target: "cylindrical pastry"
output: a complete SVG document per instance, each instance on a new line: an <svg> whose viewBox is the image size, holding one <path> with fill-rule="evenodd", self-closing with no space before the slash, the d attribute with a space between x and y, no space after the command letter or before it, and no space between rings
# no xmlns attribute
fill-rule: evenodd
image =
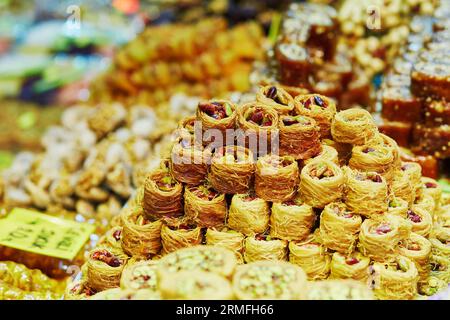
<svg viewBox="0 0 450 320"><path fill-rule="evenodd" d="M235 194L232 199L228 215L228 226L233 229L246 235L262 233L268 229L270 212L269 204L264 200L250 194Z"/></svg>
<svg viewBox="0 0 450 320"><path fill-rule="evenodd" d="M304 163L307 164L313 161L319 160L323 160L330 161L334 163L339 164L339 162L338 153L336 149L330 146L322 144L322 149L320 153L313 158L304 160Z"/></svg>
<svg viewBox="0 0 450 320"><path fill-rule="evenodd" d="M398 144L395 140L388 136L382 133L379 133L375 135L373 139L368 142L369 145L381 145L391 150L393 154L393 167L398 168L401 166L401 162Z"/></svg>
<svg viewBox="0 0 450 320"><path fill-rule="evenodd" d="M375 281L373 289L375 295L378 299L389 300L410 299L414 299L417 293L418 273L416 266L411 260L405 257L399 256L390 264L386 264L377 262L373 265L373 281Z"/></svg>
<svg viewBox="0 0 450 320"><path fill-rule="evenodd" d="M122 248L125 253L136 258L148 259L157 254L158 254L161 248L161 232L162 224L161 220L151 221L147 219L143 212L142 208L136 207L134 208L127 208L122 214L123 227L122 234Z"/></svg>
<svg viewBox="0 0 450 320"><path fill-rule="evenodd" d="M395 170L393 173L393 178L390 185L391 193L396 197L404 200L410 205L412 204L415 198L415 192L413 189L412 183L409 176L405 171L401 170Z"/></svg>
<svg viewBox="0 0 450 320"><path fill-rule="evenodd" d="M196 271L182 271L166 276L162 276L158 286L163 299L178 300L228 300L233 298L233 292L231 284L227 279L222 276L209 272L194 270Z"/></svg>
<svg viewBox="0 0 450 320"><path fill-rule="evenodd" d="M381 175L375 172L361 172L357 170L353 170L345 166L343 170L346 177L345 198L345 203L348 209L353 212L370 218L387 212L388 206L388 189L386 181Z"/></svg>
<svg viewBox="0 0 450 320"><path fill-rule="evenodd" d="M239 263L243 262L242 252L243 254L243 245L245 237L243 234L234 230L225 227L220 229L210 228L207 229L205 236L206 245L221 247L228 249L235 252L237 258Z"/></svg>
<svg viewBox="0 0 450 320"><path fill-rule="evenodd" d="M322 280L328 277L330 270L330 265L331 259L330 255L326 252L326 248L318 242L314 241L312 235L304 241L291 241L289 244L289 262L299 266L306 272L309 280Z"/></svg>
<svg viewBox="0 0 450 320"><path fill-rule="evenodd" d="M190 137L185 139L181 139L174 144L171 153L171 171L175 179L180 182L190 185L197 185L206 179L208 167L211 157L211 150L203 148L201 144L195 144L194 139Z"/></svg>
<svg viewBox="0 0 450 320"><path fill-rule="evenodd" d="M396 196L392 196L389 201L388 204L387 214L390 215L396 216L402 218L406 218L406 214L408 210L408 203L404 199L395 197Z"/></svg>
<svg viewBox="0 0 450 320"><path fill-rule="evenodd" d="M261 299L301 299L305 297L307 281L305 273L301 268L286 262L276 261L261 261L239 266L236 271L233 277L233 288L236 298L248 300Z"/></svg>
<svg viewBox="0 0 450 320"><path fill-rule="evenodd" d="M320 142L319 129L314 119L305 116L297 115L299 116L284 115L280 116L279 125L279 155L288 155L293 157L297 160L303 160L318 156L322 150L322 146Z"/></svg>
<svg viewBox="0 0 450 320"><path fill-rule="evenodd" d="M301 171L300 190L301 197L304 202L313 207L319 208L323 208L329 203L333 202L339 199L343 196L343 191L345 180L343 172L334 162L318 160L307 164Z"/></svg>
<svg viewBox="0 0 450 320"><path fill-rule="evenodd" d="M181 220L177 221L172 220L168 224L164 224L161 229L162 254L166 254L175 251L179 249L198 245L202 243L203 238L202 233L202 229L199 227L194 225L190 225Z"/></svg>
<svg viewBox="0 0 450 320"><path fill-rule="evenodd" d="M341 143L348 143L354 145L364 145L379 132L371 114L366 110L358 108L353 108L341 111L336 114L332 122L331 128L331 132L334 140Z"/></svg>
<svg viewBox="0 0 450 320"><path fill-rule="evenodd" d="M247 193L250 187L255 169L253 154L250 150L241 146L228 146L216 150L212 160L209 175L209 181L215 190L225 194Z"/></svg>
<svg viewBox="0 0 450 320"><path fill-rule="evenodd" d="M339 252L335 252L332 257L330 268L331 268L330 279L334 278L339 279L353 279L357 280L366 281L369 275L369 269L370 259L364 256L360 253L356 252L350 255L345 255Z"/></svg>
<svg viewBox="0 0 450 320"><path fill-rule="evenodd" d="M384 176L389 183L393 177L394 166L393 168L394 159L394 155L392 149L384 146L378 145L374 145L372 146L357 146L353 147L352 151L352 155L349 161L349 167L360 171L371 172L376 172Z"/></svg>
<svg viewBox="0 0 450 320"><path fill-rule="evenodd" d="M119 287L121 275L128 258L123 252L117 251L117 252L105 247L99 247L92 250L89 254L87 262L87 272L88 286L97 291L102 291L107 289Z"/></svg>
<svg viewBox="0 0 450 320"><path fill-rule="evenodd" d="M268 155L259 158L256 164L255 179L255 191L257 196L267 201L278 202L282 202L290 200L295 196L299 180L299 172L298 165L294 158L290 156L285 156L281 157L276 155Z"/></svg>
<svg viewBox="0 0 450 320"><path fill-rule="evenodd" d="M254 262L261 260L269 260L273 261L282 260L287 260L287 241L285 240L273 239L269 236L264 234L259 234L247 237L244 242L244 259L246 263Z"/></svg>
<svg viewBox="0 0 450 320"><path fill-rule="evenodd" d="M430 270L429 260L431 253L431 244L429 240L422 236L413 232L410 237L401 241L398 248L399 254L408 258L414 262L418 271L420 278L421 282L424 282L428 278Z"/></svg>
<svg viewBox="0 0 450 320"><path fill-rule="evenodd" d="M143 204L146 216L151 219L158 219L164 217L177 217L183 214L183 210L182 201L183 185L179 183L171 177L169 173L161 170L156 170L148 175L145 182Z"/></svg>
<svg viewBox="0 0 450 320"><path fill-rule="evenodd" d="M413 162L402 162L401 166L401 170L405 172L408 177L409 177L413 191L416 195L418 195L421 189L421 185L422 169L420 165L420 164Z"/></svg>
<svg viewBox="0 0 450 320"><path fill-rule="evenodd" d="M185 200L185 218L201 227L220 227L224 225L227 213L227 207L225 195L219 193L207 185L199 185L201 186L190 187L186 187L184 196Z"/></svg>
<svg viewBox="0 0 450 320"><path fill-rule="evenodd" d="M285 90L280 86L276 85L267 85L269 86L264 86L259 89L256 95L256 101L269 106L273 108L280 114L287 114L294 109L293 99L294 101L293 97Z"/></svg>
<svg viewBox="0 0 450 320"><path fill-rule="evenodd" d="M361 217L348 211L345 204L336 202L328 204L323 210L320 217L320 236L325 246L330 249L346 254L352 252L356 244L362 221Z"/></svg>
<svg viewBox="0 0 450 320"><path fill-rule="evenodd" d="M308 75L311 73L312 65L309 58L308 52L305 47L298 43L284 41L286 42L279 42L275 45L274 52L279 68L280 82L284 85L295 87L303 87L308 84Z"/></svg>
<svg viewBox="0 0 450 320"><path fill-rule="evenodd" d="M376 220L372 219L367 219L363 221L359 235L359 242L358 246L361 253L375 261L384 262L393 260L397 251L397 246L400 240L402 240L400 227L398 220L387 216L384 220L380 218Z"/></svg>
<svg viewBox="0 0 450 320"><path fill-rule="evenodd" d="M237 114L236 107L232 102L225 100L213 100L205 102L199 102L196 115L198 120L201 121L203 134L203 143L213 142L219 146L225 144L226 130L229 129L234 129L236 122ZM219 137L222 141L216 141Z"/></svg>
<svg viewBox="0 0 450 320"><path fill-rule="evenodd" d="M424 237L428 237L431 231L433 222L432 223L432 218L428 211L424 210L420 208L414 208L407 211L407 218L410 222L412 226L412 232L416 233Z"/></svg>
<svg viewBox="0 0 450 320"><path fill-rule="evenodd" d="M439 208L440 201L442 192L442 188L441 187L437 181L431 178L426 177L422 177L421 179L422 185L422 193L430 195L434 200L436 207L436 209Z"/></svg>
<svg viewBox="0 0 450 320"><path fill-rule="evenodd" d="M193 271L195 270L211 272L222 276L226 278L230 278L234 272L237 265L237 260L233 251L223 248L212 246L196 246L194 247L181 249L171 253L159 260L157 270L158 276L167 274L168 273L172 274L181 271Z"/></svg>
<svg viewBox="0 0 450 320"><path fill-rule="evenodd" d="M248 148L255 154L265 154L270 153L272 138L276 138L278 135L278 127L279 117L277 111L271 107L257 102L252 102L245 104L238 109L238 120L240 129L243 130L243 136L238 136L238 145L244 145Z"/></svg>
<svg viewBox="0 0 450 320"><path fill-rule="evenodd" d="M330 137L331 133L331 124L334 117L336 113L336 106L333 100L322 95L316 94L307 94L298 96L294 99L295 111L300 115L307 116L313 118L316 122L320 129L320 134L321 138Z"/></svg>
<svg viewBox="0 0 450 320"><path fill-rule="evenodd" d="M270 222L270 237L288 240L304 240L310 233L314 224L316 216L312 207L302 202L300 198L296 197L294 200L282 203L273 203L271 211Z"/></svg>
<svg viewBox="0 0 450 320"><path fill-rule="evenodd" d="M83 300L88 298L96 293L95 291L87 286L87 280L85 279L79 279L81 280L74 281L68 284L64 295L64 299L67 300Z"/></svg>
<svg viewBox="0 0 450 320"><path fill-rule="evenodd" d="M202 132L201 128L198 123L196 127L196 116L191 116L185 118L179 122L178 127L176 133L176 137L181 139L185 139L186 140L194 138L194 141L201 145L202 141Z"/></svg>
<svg viewBox="0 0 450 320"><path fill-rule="evenodd" d="M418 209L424 210L428 212L433 219L436 207L436 206L435 202L432 196L426 193L421 193L420 195L416 197L411 207L413 210Z"/></svg>
<svg viewBox="0 0 450 320"><path fill-rule="evenodd" d="M449 238L445 239L441 237L435 237L429 239L432 245L432 252L434 256L438 256L443 257L447 259L450 259L450 244L449 246L450 241Z"/></svg>
<svg viewBox="0 0 450 320"><path fill-rule="evenodd" d="M119 249L122 247L122 243L123 229L121 226L115 226L108 230L103 237L99 239L97 245L102 245L113 248ZM119 217L121 218L120 214Z"/></svg>
<svg viewBox="0 0 450 320"><path fill-rule="evenodd" d="M432 254L430 257L429 261L430 267L430 275L431 277L435 277L444 281L449 284L450 280L450 261L448 257L444 257Z"/></svg>
<svg viewBox="0 0 450 320"><path fill-rule="evenodd" d="M137 290L144 289L153 291L157 291L157 275L156 271L157 267L157 262L152 260L132 261L130 260L123 270L120 282L120 288L125 289Z"/></svg>

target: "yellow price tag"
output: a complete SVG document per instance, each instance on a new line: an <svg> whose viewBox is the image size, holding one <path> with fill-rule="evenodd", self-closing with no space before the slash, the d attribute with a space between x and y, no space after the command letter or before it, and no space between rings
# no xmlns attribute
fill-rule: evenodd
<svg viewBox="0 0 450 320"><path fill-rule="evenodd" d="M0 220L0 245L47 256L63 259L73 260L86 242L95 228L93 225L66 220L29 210L20 208L14 208L6 218Z"/></svg>

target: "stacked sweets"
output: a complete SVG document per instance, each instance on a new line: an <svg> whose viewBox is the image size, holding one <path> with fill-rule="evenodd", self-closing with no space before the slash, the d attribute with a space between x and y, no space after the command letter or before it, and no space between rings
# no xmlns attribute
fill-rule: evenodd
<svg viewBox="0 0 450 320"><path fill-rule="evenodd" d="M434 17L428 16L417 16L410 25L411 33L401 57L396 59L392 69L386 77L383 85L382 100L382 115L384 119L381 125L382 131L395 138L400 145L407 146L411 143L414 151L423 154L430 154L442 159L448 158L450 154L450 93L449 89L450 73L450 57L448 53L450 38L450 26L447 21L450 16L450 6L443 1L441 5L435 12Z"/></svg>
<svg viewBox="0 0 450 320"><path fill-rule="evenodd" d="M228 101L216 100L199 103L196 117L187 118L181 122L170 159L162 161L160 168L149 173L141 190L121 214L121 219L90 254L84 267L82 280L69 289L68 297L75 298L110 289L124 293L118 287L129 290L131 285L124 284L131 276L134 290L149 287L147 280L152 279L154 288L163 298L174 297L160 292L165 281L161 271L154 277L140 271L130 274L136 263L172 273L195 269L210 271L226 264L214 256L185 248L204 244L233 252L231 260L249 267L264 261L265 267L254 267L245 280L237 282L252 294L243 296L233 291L237 298L306 298L299 294L285 295L287 288L272 287L281 280L288 287L302 276L294 276L299 270L273 272L280 264L300 267L310 281L333 279L352 279L368 285L378 299L414 299L419 294L430 295L449 284L450 202L448 197L441 197L441 189L435 180L422 178L420 165L400 161L398 146L394 140L379 132L370 114L363 109L353 108L337 113L334 101L320 94L292 96L279 86L269 86L260 88L255 101L238 106ZM188 281L192 273L181 273L171 280ZM231 265L226 271L225 278L241 273ZM229 139L231 131L239 133ZM194 298L185 293L184 298Z"/></svg>
<svg viewBox="0 0 450 320"><path fill-rule="evenodd" d="M309 3L292 4L285 13L280 28L280 33L273 48L268 54L270 58L269 66L259 72L258 81L263 84L278 82L286 87L292 93L302 93L300 88L325 95L334 98L339 101L339 107L344 108L357 104L362 105L368 105L371 101L370 93L371 91L370 80L355 61L348 47L343 43L343 39L339 31L339 23L336 10L331 6Z"/></svg>
<svg viewBox="0 0 450 320"><path fill-rule="evenodd" d="M226 20L215 18L202 20L194 24L174 24L149 27L116 54L112 69L93 85L92 99L96 102L104 102L119 101L125 105L141 104L155 106L167 101L176 93L183 93L208 98L215 96L221 96L233 91L245 91L250 88L248 77L253 61L261 59L262 55L259 49L263 41L263 31L257 24L252 22L238 25L228 30Z"/></svg>

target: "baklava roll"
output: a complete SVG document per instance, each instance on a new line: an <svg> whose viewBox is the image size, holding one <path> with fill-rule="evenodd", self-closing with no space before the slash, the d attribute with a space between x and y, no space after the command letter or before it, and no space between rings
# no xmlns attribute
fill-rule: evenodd
<svg viewBox="0 0 450 320"><path fill-rule="evenodd" d="M186 187L184 196L185 202L185 218L191 222L201 227L220 227L224 225L227 213L227 207L225 195L217 192L208 185L203 185L192 187Z"/></svg>
<svg viewBox="0 0 450 320"><path fill-rule="evenodd" d="M138 290L143 289L153 291L157 291L157 271L156 273L157 266L157 262L152 260L141 260L143 261L130 260L125 267L122 273L120 283L120 287L125 290L127 289L132 290Z"/></svg>
<svg viewBox="0 0 450 320"><path fill-rule="evenodd" d="M273 203L270 218L270 237L291 241L292 240L303 240L311 233L316 217L312 207L302 202L298 196L293 200L282 203Z"/></svg>
<svg viewBox="0 0 450 320"><path fill-rule="evenodd" d="M90 251L87 262L87 276L88 286L96 291L102 291L108 289L119 287L121 275L128 258L123 252L104 247L98 247Z"/></svg>
<svg viewBox="0 0 450 320"><path fill-rule="evenodd" d="M304 163L307 164L314 161L319 160L330 161L334 163L339 164L339 162L338 153L336 149L330 146L322 144L321 150L319 154L312 158L304 160Z"/></svg>
<svg viewBox="0 0 450 320"><path fill-rule="evenodd" d="M348 209L353 212L369 218L375 216L380 215L388 211L388 188L385 178L375 172L361 172L357 170L353 170L345 166L343 170L346 177L345 198L345 203Z"/></svg>
<svg viewBox="0 0 450 320"><path fill-rule="evenodd" d="M277 111L271 107L257 102L251 102L246 104L245 104L238 109L238 120L240 129L244 131L244 141L239 141L242 137L238 137L238 145L244 145L255 153L262 154L270 153L271 149L271 140L278 137L278 127L279 117Z"/></svg>
<svg viewBox="0 0 450 320"><path fill-rule="evenodd" d="M199 102L196 115L198 121L201 121L203 134L203 143L215 142L223 145L225 144L226 130L235 128L237 116L236 106L231 102L227 100L212 100L205 102ZM215 136L220 133L221 135L221 142L214 140L218 137ZM213 132L217 130L220 132Z"/></svg>
<svg viewBox="0 0 450 320"><path fill-rule="evenodd" d="M434 237L429 239L432 245L432 253L434 256L438 256L443 257L447 259L450 259L450 239L448 238L438 237Z"/></svg>
<svg viewBox="0 0 450 320"><path fill-rule="evenodd" d="M309 280L322 280L327 278L330 272L330 266L331 258L323 245L314 240L312 236L309 236L305 241L291 241L289 244L289 262L299 266L305 271Z"/></svg>
<svg viewBox="0 0 450 320"><path fill-rule="evenodd" d="M269 299L296 300L305 298L305 294L307 286L307 281L305 273L301 268L286 262L278 261L261 261L239 266L236 271L233 277L233 285L234 293L237 299L246 300L257 300L255 299L265 300Z"/></svg>
<svg viewBox="0 0 450 320"><path fill-rule="evenodd" d="M450 283L450 260L448 257L444 257L432 254L430 257L429 261L430 267L430 277L435 277L446 282L447 284Z"/></svg>
<svg viewBox="0 0 450 320"><path fill-rule="evenodd" d="M428 237L432 229L433 224L431 215L427 211L420 208L414 208L407 211L407 218L410 222L412 226L412 232L416 233L424 237Z"/></svg>
<svg viewBox="0 0 450 320"><path fill-rule="evenodd" d="M193 138L189 138L185 139L181 139L176 142L172 148L171 155L171 170L173 177L178 181L190 185L197 185L206 179L208 168L208 164L210 163L212 155L210 149L206 149L200 144L195 144Z"/></svg>
<svg viewBox="0 0 450 320"><path fill-rule="evenodd" d="M282 202L291 200L295 196L299 181L299 171L297 163L293 157L289 156L267 155L259 158L256 164L255 179L255 191L257 196L267 201L276 202Z"/></svg>
<svg viewBox="0 0 450 320"><path fill-rule="evenodd" d="M108 230L103 237L99 239L97 245L101 245L106 246L112 248L118 249L122 248L122 242L123 228L120 226L115 226Z"/></svg>
<svg viewBox="0 0 450 320"><path fill-rule="evenodd" d="M429 240L422 236L413 232L409 238L402 240L399 244L398 251L400 255L408 258L415 263L416 267L418 271L421 282L425 282L429 275L430 269L429 260L431 253L431 244Z"/></svg>
<svg viewBox="0 0 450 320"><path fill-rule="evenodd" d="M222 276L209 272L194 270L196 271L181 271L167 276L163 276L158 285L162 299L179 300L228 300L233 299L233 292L231 284L227 279Z"/></svg>
<svg viewBox="0 0 450 320"><path fill-rule="evenodd" d="M416 195L420 194L422 182L421 184L422 170L420 164L413 162L402 162L401 166L401 170L404 171L409 178L411 182L412 188L415 195Z"/></svg>
<svg viewBox="0 0 450 320"><path fill-rule="evenodd" d="M343 172L334 162L318 160L309 163L301 170L300 181L300 192L302 200L309 205L316 208L323 208L328 204L342 198L345 180Z"/></svg>
<svg viewBox="0 0 450 320"><path fill-rule="evenodd" d="M417 294L418 280L419 278L417 269L415 265L410 259L401 256L397 256L392 263L387 264L376 262L373 266L373 274L374 288L373 288L375 296L379 299L386 300L411 300L415 298Z"/></svg>
<svg viewBox="0 0 450 320"><path fill-rule="evenodd" d="M390 215L396 216L400 218L406 218L408 209L408 202L401 198L398 198L394 196L392 196L389 201L388 204L387 214Z"/></svg>
<svg viewBox="0 0 450 320"><path fill-rule="evenodd" d="M252 181L255 169L255 164L252 152L247 148L240 146L226 146L215 151L212 161L208 179L214 189L222 193L230 194L241 193L245 193L249 191Z"/></svg>
<svg viewBox="0 0 450 320"><path fill-rule="evenodd" d="M297 96L294 100L296 114L307 116L313 118L316 122L320 129L320 134L321 138L326 138L331 136L331 124L336 113L336 106L335 102L331 99L322 95L316 94L308 94Z"/></svg>
<svg viewBox="0 0 450 320"><path fill-rule="evenodd" d="M283 156L291 156L298 160L303 160L318 156L322 150L322 146L320 142L319 129L316 124L315 120L309 117L298 115L299 116L284 115L280 116L279 127L279 154Z"/></svg>
<svg viewBox="0 0 450 320"><path fill-rule="evenodd" d="M426 177L422 177L421 179L422 185L422 193L429 195L433 198L435 203L436 209L438 209L440 204L440 201L442 193L442 189L438 182L437 181L431 178Z"/></svg>
<svg viewBox="0 0 450 320"><path fill-rule="evenodd" d="M127 208L122 214L123 227L122 234L122 248L125 253L133 257L143 259L148 259L159 253L161 248L161 235L162 221L160 220L152 221L148 219L140 206L135 208Z"/></svg>
<svg viewBox="0 0 450 320"><path fill-rule="evenodd" d="M409 176L405 171L401 170L395 170L393 174L393 178L390 184L390 189L392 194L397 198L402 199L410 205L414 202L416 192L413 189L412 183Z"/></svg>
<svg viewBox="0 0 450 320"><path fill-rule="evenodd" d="M182 196L183 192L183 185L176 181L169 173L162 170L155 170L147 176L144 189L143 206L146 216L151 219L158 219L164 217L177 217L183 214Z"/></svg>
<svg viewBox="0 0 450 320"><path fill-rule="evenodd" d="M331 125L331 133L334 140L340 143L346 143L354 145L364 145L374 137L379 132L371 114L366 110L358 108L352 108L350 109L344 110L337 113L334 118Z"/></svg>
<svg viewBox="0 0 450 320"><path fill-rule="evenodd" d="M346 254L352 252L355 247L362 222L362 220L360 216L348 211L346 205L342 203L337 202L328 204L323 210L320 217L320 236L325 246L330 249Z"/></svg>
<svg viewBox="0 0 450 320"><path fill-rule="evenodd" d="M162 255L166 254L183 248L195 246L201 244L203 239L202 228L195 225L192 225L180 219L178 220L171 220L162 226L161 231Z"/></svg>
<svg viewBox="0 0 450 320"><path fill-rule="evenodd" d="M201 128L200 126L196 127L196 116L191 116L185 118L178 123L178 126L176 132L176 138L187 140L194 138L194 141L201 144L202 138L202 133Z"/></svg>
<svg viewBox="0 0 450 320"><path fill-rule="evenodd" d="M294 106L293 102L294 100L292 96L285 90L281 86L275 85L268 85L260 88L256 94L256 101L262 104L267 105L273 108L280 114L287 114L293 110Z"/></svg>
<svg viewBox="0 0 450 320"><path fill-rule="evenodd" d="M157 272L158 276L169 274L173 274L180 271L205 271L220 275L229 279L233 274L237 265L237 260L235 254L230 250L223 248L212 246L196 246L194 247L181 249L173 252L163 257L158 263Z"/></svg>
<svg viewBox="0 0 450 320"><path fill-rule="evenodd" d="M254 195L250 194L235 194L232 198L228 216L228 226L233 229L246 235L263 233L268 229L269 225L270 208L268 203L265 200L258 198Z"/></svg>
<svg viewBox="0 0 450 320"><path fill-rule="evenodd" d="M206 245L221 247L228 249L234 252L239 263L243 263L243 257L242 255L245 236L241 233L234 230L224 227L219 229L213 228L208 228L206 232L205 239Z"/></svg>
<svg viewBox="0 0 450 320"><path fill-rule="evenodd" d="M431 216L433 219L435 213L436 205L434 200L432 196L428 194L424 193L421 193L420 195L416 197L411 207L413 210L418 209L424 210L428 212Z"/></svg>
<svg viewBox="0 0 450 320"><path fill-rule="evenodd" d="M398 145L396 141L390 137L382 133L377 133L372 140L367 143L370 145L381 145L391 150L393 154L393 166L394 168L398 168L401 166L401 162L399 150L400 150Z"/></svg>
<svg viewBox="0 0 450 320"><path fill-rule="evenodd" d="M398 220L390 217L387 217L383 219L380 218L376 220L372 219L367 219L363 221L359 235L359 241L358 246L361 253L375 261L382 262L391 261L394 259L397 252L398 243L402 240L401 231L402 226L399 224Z"/></svg>
<svg viewBox="0 0 450 320"><path fill-rule="evenodd" d="M85 279L81 279L72 282L68 284L64 295L64 300L83 300L87 299L95 294L97 292L87 286L87 280Z"/></svg>
<svg viewBox="0 0 450 320"><path fill-rule="evenodd" d="M355 252L349 255L336 252L332 256L331 264L330 267L331 271L330 275L330 279L351 279L363 281L366 281L369 275L369 269L370 259L358 252Z"/></svg>
<svg viewBox="0 0 450 320"><path fill-rule="evenodd" d="M247 263L263 260L278 261L283 260L287 260L287 247L288 243L286 240L272 239L269 235L265 234L258 234L256 235L247 237L244 242L244 261Z"/></svg>
<svg viewBox="0 0 450 320"><path fill-rule="evenodd" d="M353 147L351 157L349 161L349 166L350 168L365 172L376 172L384 176L388 183L393 180L394 169L393 165L394 161L394 155L392 149L384 146L378 145L369 146L365 145L366 146L357 146Z"/></svg>

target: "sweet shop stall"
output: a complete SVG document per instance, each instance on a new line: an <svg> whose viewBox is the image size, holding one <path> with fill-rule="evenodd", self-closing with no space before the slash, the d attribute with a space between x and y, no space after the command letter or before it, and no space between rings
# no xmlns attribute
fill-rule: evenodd
<svg viewBox="0 0 450 320"><path fill-rule="evenodd" d="M450 300L450 2L445 0L309 1L196 0L162 1L129 0L17 2L0 0L0 243L0 300Z"/></svg>

